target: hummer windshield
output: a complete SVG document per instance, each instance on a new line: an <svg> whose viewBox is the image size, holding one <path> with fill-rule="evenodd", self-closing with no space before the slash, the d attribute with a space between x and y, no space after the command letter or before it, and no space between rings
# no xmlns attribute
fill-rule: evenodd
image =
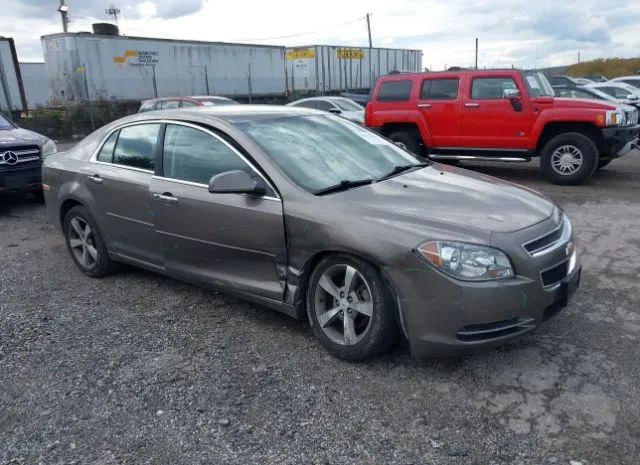
<svg viewBox="0 0 640 465"><path fill-rule="evenodd" d="M551 97L555 96L554 90L542 72L536 71L525 71L523 73L525 82L527 86L530 97Z"/></svg>

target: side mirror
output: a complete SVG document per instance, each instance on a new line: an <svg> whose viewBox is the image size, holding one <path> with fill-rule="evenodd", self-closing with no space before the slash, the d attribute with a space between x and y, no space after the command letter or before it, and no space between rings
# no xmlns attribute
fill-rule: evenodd
<svg viewBox="0 0 640 465"><path fill-rule="evenodd" d="M519 90L515 89L508 89L503 91L503 98L506 99L512 100L521 98L521 94Z"/></svg>
<svg viewBox="0 0 640 465"><path fill-rule="evenodd" d="M253 179L247 172L239 170L232 170L213 176L209 182L208 189L210 193L226 194L233 193L237 193L251 194L259 196L266 194L266 187L261 179Z"/></svg>
<svg viewBox="0 0 640 465"><path fill-rule="evenodd" d="M339 109L334 107L329 110L329 112L335 114L339 115L343 112Z"/></svg>

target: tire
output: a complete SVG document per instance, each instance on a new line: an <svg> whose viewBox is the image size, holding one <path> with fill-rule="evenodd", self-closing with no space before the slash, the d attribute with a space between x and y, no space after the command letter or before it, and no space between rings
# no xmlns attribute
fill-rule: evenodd
<svg viewBox="0 0 640 465"><path fill-rule="evenodd" d="M544 175L555 184L564 185L578 185L584 182L591 176L598 166L599 162L599 152L593 141L585 135L580 133L565 133L554 137L546 143L541 152L541 169ZM567 159L566 165L563 159L566 155Z"/></svg>
<svg viewBox="0 0 640 465"><path fill-rule="evenodd" d="M611 158L600 158L597 168L597 170L601 169L605 167L613 161L613 159Z"/></svg>
<svg viewBox="0 0 640 465"><path fill-rule="evenodd" d="M114 265L108 254L107 248L96 223L86 209L81 206L76 206L69 210L64 219L63 224L63 230L68 250L72 258L81 271L88 276L96 278L102 277L113 271Z"/></svg>
<svg viewBox="0 0 640 465"><path fill-rule="evenodd" d="M406 150L420 156L419 144L419 140L415 135L408 132L400 131L389 134L388 138L398 145Z"/></svg>
<svg viewBox="0 0 640 465"><path fill-rule="evenodd" d="M37 202L44 203L45 200L44 195L44 191L41 189L37 189L39 190L32 191L31 193L34 198Z"/></svg>
<svg viewBox="0 0 640 465"><path fill-rule="evenodd" d="M306 305L309 319L314 333L326 350L334 356L343 360L360 361L383 355L391 349L398 335L394 301L378 269L365 261L348 255L337 254L323 258L313 271L307 288ZM353 277L350 281L352 292L341 295L346 284L348 269Z"/></svg>

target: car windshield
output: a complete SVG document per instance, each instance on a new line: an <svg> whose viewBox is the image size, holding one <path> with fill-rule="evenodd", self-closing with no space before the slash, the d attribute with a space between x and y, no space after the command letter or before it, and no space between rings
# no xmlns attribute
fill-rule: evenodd
<svg viewBox="0 0 640 465"><path fill-rule="evenodd" d="M388 175L397 168L421 163L416 157L380 136L352 122L330 115L314 115L310 116L285 117L235 123L238 127L263 149L266 154L299 186L310 192L315 193L345 182L354 182L366 180L378 180Z"/></svg>
<svg viewBox="0 0 640 465"><path fill-rule="evenodd" d="M0 129L11 129L14 127L1 113L0 116Z"/></svg>
<svg viewBox="0 0 640 465"><path fill-rule="evenodd" d="M525 80L530 96L535 97L551 97L555 96L554 90L551 85L546 78L541 72L535 71L525 71L524 74Z"/></svg>
<svg viewBox="0 0 640 465"><path fill-rule="evenodd" d="M351 100L344 98L335 98L330 100L336 105L343 111L360 111L365 109L355 102Z"/></svg>

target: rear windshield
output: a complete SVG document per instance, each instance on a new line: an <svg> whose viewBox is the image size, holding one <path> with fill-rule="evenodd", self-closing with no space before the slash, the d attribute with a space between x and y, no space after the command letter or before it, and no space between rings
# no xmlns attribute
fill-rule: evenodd
<svg viewBox="0 0 640 465"><path fill-rule="evenodd" d="M363 107L353 101L346 98L335 98L331 101L343 111L358 111L363 110Z"/></svg>
<svg viewBox="0 0 640 465"><path fill-rule="evenodd" d="M389 81L383 82L378 93L377 100L385 102L394 101L408 101L410 97L412 86L412 80L398 80L396 81Z"/></svg>

